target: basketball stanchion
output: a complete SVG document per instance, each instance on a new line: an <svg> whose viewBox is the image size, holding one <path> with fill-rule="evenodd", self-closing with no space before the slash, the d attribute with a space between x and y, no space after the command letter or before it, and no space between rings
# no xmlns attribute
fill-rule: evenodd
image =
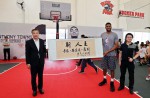
<svg viewBox="0 0 150 98"><path fill-rule="evenodd" d="M55 21L56 25L56 39L59 39L59 19L60 15L58 14L53 14L52 17L54 23Z"/></svg>
<svg viewBox="0 0 150 98"><path fill-rule="evenodd" d="M43 1L39 2L41 3L40 15L40 19L49 20L50 20L56 23L56 39L59 39L59 22L64 21L71 21L71 4L69 3L53 2L49 1Z"/></svg>

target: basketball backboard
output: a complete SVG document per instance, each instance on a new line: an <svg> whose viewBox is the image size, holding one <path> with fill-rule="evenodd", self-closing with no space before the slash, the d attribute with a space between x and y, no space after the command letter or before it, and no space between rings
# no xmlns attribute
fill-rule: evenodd
<svg viewBox="0 0 150 98"><path fill-rule="evenodd" d="M40 19L51 20L56 20L57 17L59 19L57 20L66 21L71 21L71 4L69 3L53 2L51 1L43 1L39 2L41 3L41 8L40 12L41 10L40 15Z"/></svg>

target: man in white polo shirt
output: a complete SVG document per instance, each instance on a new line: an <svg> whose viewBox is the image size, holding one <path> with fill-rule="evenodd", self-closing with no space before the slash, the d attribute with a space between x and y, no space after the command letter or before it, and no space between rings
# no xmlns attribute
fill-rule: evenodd
<svg viewBox="0 0 150 98"><path fill-rule="evenodd" d="M8 40L8 37L6 35L4 42L3 41L4 50L3 48L4 56L4 60L7 60L6 55L7 53L8 57L7 55L9 61L10 59L10 44Z"/></svg>

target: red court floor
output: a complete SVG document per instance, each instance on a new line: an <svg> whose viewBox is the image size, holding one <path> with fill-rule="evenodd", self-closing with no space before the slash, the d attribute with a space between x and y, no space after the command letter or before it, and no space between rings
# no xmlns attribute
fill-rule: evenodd
<svg viewBox="0 0 150 98"><path fill-rule="evenodd" d="M119 87L119 82L115 81L116 92L110 92L109 88L110 76L107 76L108 80L107 84L101 87L98 86L98 83L103 80L102 71L100 68L98 74L94 71L94 69L89 66L85 69L85 73L84 74L80 74L77 72L81 69L80 68L75 66L76 61L74 60L50 61L46 60L44 71L44 88L45 94L43 95L38 94L35 98L140 98L140 96L133 94L134 95L129 94L129 92L127 88L122 91L117 91L118 85ZM1 61L0 62L1 63L7 63L20 62L20 63L11 69L1 74L0 75L0 98L33 98L32 93L30 81L30 72L27 68L25 62L25 60L12 60L7 62Z"/></svg>

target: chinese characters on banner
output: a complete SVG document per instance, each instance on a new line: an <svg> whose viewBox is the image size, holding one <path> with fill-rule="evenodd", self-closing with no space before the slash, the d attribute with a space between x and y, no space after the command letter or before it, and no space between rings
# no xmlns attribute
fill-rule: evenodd
<svg viewBox="0 0 150 98"><path fill-rule="evenodd" d="M76 58L80 57L84 58L85 57L95 56L96 55L95 50L95 40L91 39L86 40L88 39L84 40L67 40L65 41L57 40L56 45L56 47L60 47L61 48L56 48L57 50L56 49L57 53L57 59L73 58L78 57Z"/></svg>

